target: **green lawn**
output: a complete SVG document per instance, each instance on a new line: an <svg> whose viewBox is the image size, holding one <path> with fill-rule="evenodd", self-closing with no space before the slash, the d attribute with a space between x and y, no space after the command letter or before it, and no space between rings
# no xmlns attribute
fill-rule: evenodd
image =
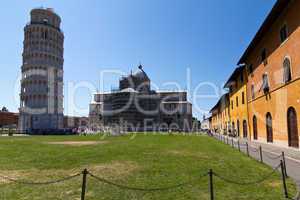
<svg viewBox="0 0 300 200"><path fill-rule="evenodd" d="M130 199L144 200L157 199L161 200L172 199L198 199L209 200L208 183L208 177L194 181L211 168L216 172L231 180L242 181L254 181L271 172L272 169L250 158L226 145L206 136L150 135L137 135L134 139L128 136L102 138L98 136L45 136L23 137L0 137L0 175L6 175L18 180L43 181L51 180L78 173L85 168L98 176L119 184L144 188L153 188L170 186L189 181L193 181L191 185L165 191L148 192L124 190L95 180L88 175L86 200L113 199ZM80 199L82 175L68 181L51 185L40 186L30 185L21 185L0 179L0 199L9 200L58 199L69 200ZM216 200L236 199L251 200L272 200L283 199L281 177L279 173L275 173L266 182L249 186L233 185L214 178ZM95 141L99 143L86 145L74 145L54 143L64 141ZM289 191L292 196L297 192L293 181L288 180Z"/></svg>

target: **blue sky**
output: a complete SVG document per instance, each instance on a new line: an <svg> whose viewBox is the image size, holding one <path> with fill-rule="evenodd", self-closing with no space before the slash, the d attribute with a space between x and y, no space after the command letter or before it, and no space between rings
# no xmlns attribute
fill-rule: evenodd
<svg viewBox="0 0 300 200"><path fill-rule="evenodd" d="M23 28L29 20L30 9L42 6L54 8L62 19L62 28L65 34L64 73L64 102L65 114L81 116L88 114L88 105L91 100L91 94L96 88L100 89L100 75L102 70L118 70L129 73L131 69L135 70L137 65L141 62L152 81L161 89L173 89L165 84L169 82L177 82L182 89L190 89L190 99L194 105L194 116L202 117L203 112L209 110L218 99L216 93L221 96L222 86L235 67L237 62L275 2L275 0L161 0L83 0L79 1L43 0L28 0L24 1L10 0L1 3L2 8L0 15L1 32L0 65L0 106L5 106L12 111L17 111L19 104L18 93L20 70L22 59ZM107 90L118 85L118 75L105 75L103 90ZM191 80L187 81L187 71L190 71ZM194 94L202 95L196 99Z"/></svg>

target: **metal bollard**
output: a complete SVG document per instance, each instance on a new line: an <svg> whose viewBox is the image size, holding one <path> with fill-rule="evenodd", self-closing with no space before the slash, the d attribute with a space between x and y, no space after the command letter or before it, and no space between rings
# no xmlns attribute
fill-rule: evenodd
<svg viewBox="0 0 300 200"><path fill-rule="evenodd" d="M282 180L283 184L284 194L285 198L289 199L288 198L288 193L287 189L286 180L284 169L283 161L281 159L280 162L282 176Z"/></svg>
<svg viewBox="0 0 300 200"><path fill-rule="evenodd" d="M282 159L284 167L284 171L286 178L288 177L287 173L286 164L285 158L285 154L286 153L282 152Z"/></svg>
<svg viewBox="0 0 300 200"><path fill-rule="evenodd" d="M210 194L210 199L213 200L214 200L214 195L213 180L213 172L211 168L209 171L209 180L210 186L209 184Z"/></svg>
<svg viewBox="0 0 300 200"><path fill-rule="evenodd" d="M240 147L240 143L238 139L238 147L239 153L241 151Z"/></svg>
<svg viewBox="0 0 300 200"><path fill-rule="evenodd" d="M247 156L251 156L249 154L249 149L248 142L246 142L246 146Z"/></svg>
<svg viewBox="0 0 300 200"><path fill-rule="evenodd" d="M86 185L86 178L88 173L87 169L84 169L82 173L83 175L82 184L81 199L81 200L85 200Z"/></svg>
<svg viewBox="0 0 300 200"><path fill-rule="evenodd" d="M263 156L262 151L262 147L260 145L259 149L260 153L260 160L262 164L263 162Z"/></svg>

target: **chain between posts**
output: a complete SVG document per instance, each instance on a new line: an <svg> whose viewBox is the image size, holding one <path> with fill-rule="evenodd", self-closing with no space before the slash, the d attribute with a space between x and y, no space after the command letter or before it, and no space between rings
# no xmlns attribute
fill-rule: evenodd
<svg viewBox="0 0 300 200"><path fill-rule="evenodd" d="M89 172L89 175L93 178L99 181L100 182L107 184L112 185L121 189L131 190L138 191L150 192L157 191L162 191L174 189L179 187L183 187L184 186L193 184L197 181L198 181L202 178L207 176L208 174L207 172L203 174L199 177L190 181L189 181L175 185L171 186L164 187L158 188L142 188L130 186L128 186L113 182L103 178L97 176Z"/></svg>
<svg viewBox="0 0 300 200"><path fill-rule="evenodd" d="M214 175L220 179L228 183L239 185L249 185L258 184L263 182L271 177L281 166L282 165L279 165L273 169L272 172L271 172L262 178L256 181L246 182L242 182L234 181L228 178L222 176L214 172Z"/></svg>
<svg viewBox="0 0 300 200"><path fill-rule="evenodd" d="M215 195L214 194L214 188L213 175L220 179L224 181L232 184L243 185L253 185L264 182L268 179L281 167L282 177L284 192L285 197L288 197L287 187L286 180L284 164L281 159L280 165L275 168L268 174L261 179L254 181L246 182L238 181L234 181L231 179L222 176L210 169L208 173L207 172L196 178L192 180L178 184L170 186L158 188L143 188L124 185L110 181L106 179L97 176L91 173L86 169L85 169L80 173L60 179L52 181L44 182L39 182L21 181L5 176L0 175L0 177L20 184L39 185L44 185L57 183L69 180L78 176L83 175L82 179L82 183L81 200L85 200L87 177L88 175L100 182L114 186L122 189L129 190L148 192L163 191L169 190L190 185L195 183L204 177L209 176L209 188L211 200L214 200Z"/></svg>
<svg viewBox="0 0 300 200"><path fill-rule="evenodd" d="M72 179L81 175L81 173L76 174L71 176L66 177L56 180L42 182L38 182L18 180L13 178L11 178L7 176L0 175L0 178L13 182L18 184L27 185L48 185L62 182Z"/></svg>
<svg viewBox="0 0 300 200"><path fill-rule="evenodd" d="M281 154L277 156L273 156L275 157L265 154L266 157L272 160L275 160L283 157L282 154ZM270 152L266 152L264 153L268 153Z"/></svg>
<svg viewBox="0 0 300 200"><path fill-rule="evenodd" d="M256 148L249 145L249 150L255 153L259 151L260 150Z"/></svg>

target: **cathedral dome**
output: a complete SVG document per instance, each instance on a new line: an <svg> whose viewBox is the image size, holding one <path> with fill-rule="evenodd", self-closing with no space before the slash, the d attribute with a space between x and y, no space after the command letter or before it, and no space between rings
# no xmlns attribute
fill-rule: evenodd
<svg viewBox="0 0 300 200"><path fill-rule="evenodd" d="M143 69L142 65L139 65L138 68L138 70L134 73L131 75L133 76L140 79L149 80L149 77L148 76Z"/></svg>

